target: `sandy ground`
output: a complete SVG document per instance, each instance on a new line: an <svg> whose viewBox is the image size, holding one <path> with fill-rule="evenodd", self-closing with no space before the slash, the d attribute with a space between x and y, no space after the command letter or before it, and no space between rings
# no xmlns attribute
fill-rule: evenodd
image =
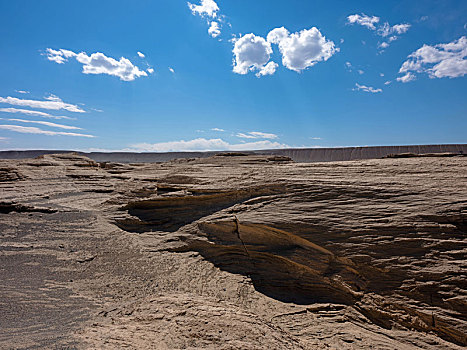
<svg viewBox="0 0 467 350"><path fill-rule="evenodd" d="M461 349L467 345L467 221L467 159L463 157L410 158L303 164L265 156L229 156L138 164L97 163L82 156L69 154L0 162L0 347L4 349L196 349Z"/></svg>

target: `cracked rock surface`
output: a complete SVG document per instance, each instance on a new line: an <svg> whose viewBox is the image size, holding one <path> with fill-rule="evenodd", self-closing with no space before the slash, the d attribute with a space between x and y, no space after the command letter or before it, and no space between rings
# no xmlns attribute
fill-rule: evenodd
<svg viewBox="0 0 467 350"><path fill-rule="evenodd" d="M70 348L75 349L406 349L463 349L467 344L467 157L412 157L324 163L295 163L283 157L252 155L220 155L209 158L175 160L163 163L98 163L78 154L59 154L19 160L0 160L0 349Z"/></svg>

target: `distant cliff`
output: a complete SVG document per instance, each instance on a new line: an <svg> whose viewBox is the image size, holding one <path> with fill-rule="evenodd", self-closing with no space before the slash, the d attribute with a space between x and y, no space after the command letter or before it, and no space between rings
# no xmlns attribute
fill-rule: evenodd
<svg viewBox="0 0 467 350"><path fill-rule="evenodd" d="M393 155L410 153L415 154L444 153L467 154L467 144L447 144L443 145L424 145L390 146L358 147L326 148L302 148L267 150L241 152L251 154L271 154L287 156L298 162L311 162L344 161L362 159L375 159ZM112 152L77 152L99 162L119 162L123 163L152 162L162 162L180 158L192 158L209 157L223 152L212 152L176 152L154 153ZM15 159L34 158L41 155L56 153L68 153L74 151L64 150L60 151L56 150L29 150L25 151L0 151L0 159Z"/></svg>

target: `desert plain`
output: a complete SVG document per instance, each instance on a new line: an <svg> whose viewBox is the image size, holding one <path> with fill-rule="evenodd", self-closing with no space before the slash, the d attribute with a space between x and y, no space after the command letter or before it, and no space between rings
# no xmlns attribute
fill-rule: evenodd
<svg viewBox="0 0 467 350"><path fill-rule="evenodd" d="M126 163L98 162L73 153L44 155L33 159L0 160L0 349L429 349L463 349L467 344L467 158L441 156L355 160L343 162L297 163L284 156L264 155L220 154L205 158L180 159L156 163Z"/></svg>

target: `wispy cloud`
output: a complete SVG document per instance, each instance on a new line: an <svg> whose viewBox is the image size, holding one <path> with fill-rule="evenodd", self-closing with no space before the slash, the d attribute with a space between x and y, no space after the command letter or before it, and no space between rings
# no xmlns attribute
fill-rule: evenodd
<svg viewBox="0 0 467 350"><path fill-rule="evenodd" d="M47 109L52 110L66 110L71 112L84 113L85 111L76 105L68 103L63 102L60 98L54 95L51 95L44 100L35 100L21 99L13 97L0 97L0 103L11 104L9 105L25 106L33 108Z"/></svg>
<svg viewBox="0 0 467 350"><path fill-rule="evenodd" d="M277 135L272 133L268 133L253 131L254 132L241 133L237 133L236 136L240 138L255 139L261 139L259 138L268 139L277 139L278 137Z"/></svg>
<svg viewBox="0 0 467 350"><path fill-rule="evenodd" d="M0 112L7 113L12 113L28 115L33 116L37 116L45 118L54 119L64 119L75 120L75 118L73 118L66 116L55 116L45 112L30 110L14 108L0 108Z"/></svg>
<svg viewBox="0 0 467 350"><path fill-rule="evenodd" d="M355 91L362 91L372 93L381 93L382 91L382 89L378 88L374 88L370 86L361 85L357 83L355 85L356 87L352 90Z"/></svg>
<svg viewBox="0 0 467 350"><path fill-rule="evenodd" d="M214 131L221 132L225 132L225 130L220 128L212 128L209 130Z"/></svg>
<svg viewBox="0 0 467 350"><path fill-rule="evenodd" d="M75 126L71 126L60 124L50 122L42 121L35 121L19 119L7 118L0 118L0 120L5 120L17 122L26 123L31 123L43 125L51 127L54 127L59 128L72 130L73 129L83 129Z"/></svg>
<svg viewBox="0 0 467 350"><path fill-rule="evenodd" d="M347 24L355 24L363 26L370 30L375 31L377 35L381 36L382 38L386 38L387 41L381 42L378 45L379 48L383 50L389 47L389 43L398 39L398 35L404 34L410 29L411 25L407 23L403 23L390 26L388 22L380 23L380 17L374 16L370 16L363 14L354 14L347 17Z"/></svg>
<svg viewBox="0 0 467 350"><path fill-rule="evenodd" d="M160 152L183 151L219 151L230 150L234 151L249 150L269 149L288 148L288 145L277 142L272 142L268 140L265 140L247 143L233 144L227 142L221 139L212 139L199 138L191 140L184 140L158 143L140 143L129 146L131 147L126 151L149 152Z"/></svg>
<svg viewBox="0 0 467 350"><path fill-rule="evenodd" d="M23 94L28 94L31 92L24 90L14 90L17 92Z"/></svg>
<svg viewBox="0 0 467 350"><path fill-rule="evenodd" d="M27 127L15 125L0 125L0 129L7 130L20 133L33 134L41 134L51 136L69 136L80 137L93 138L96 136L85 134L66 132L62 132L43 130L39 128L35 127Z"/></svg>
<svg viewBox="0 0 467 350"><path fill-rule="evenodd" d="M84 52L76 53L72 51L63 49L55 50L47 47L46 55L49 60L61 64L67 62L69 58L74 58L83 65L83 74L104 74L118 77L123 81L132 81L139 77L146 76L148 75L145 71L140 69L128 59L122 56L119 61L100 52L93 53L89 56ZM138 52L138 55L143 53Z"/></svg>

